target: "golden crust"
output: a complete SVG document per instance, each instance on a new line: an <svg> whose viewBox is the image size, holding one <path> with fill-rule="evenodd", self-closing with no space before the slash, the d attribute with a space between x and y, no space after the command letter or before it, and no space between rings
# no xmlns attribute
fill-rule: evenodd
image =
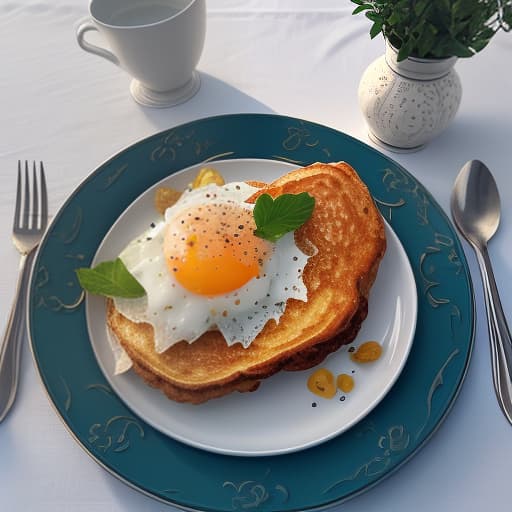
<svg viewBox="0 0 512 512"><path fill-rule="evenodd" d="M308 262L302 275L308 291L308 303L290 299L278 325L271 320L246 350L239 344L228 347L220 333L215 331L207 332L192 344L180 342L160 355L153 350L153 328L148 324L136 324L127 319L114 308L112 301L108 302L107 321L112 331L133 361L135 371L151 385L159 388L170 398L177 401L199 403L236 391L254 391L262 380L281 370L303 370L318 364L330 353L354 339L367 313L367 299L386 246L383 222L366 187L348 164L316 164L288 173L252 196L253 202L262 191L275 196L285 193L308 192L316 198L316 206L310 220L295 232L298 247L309 249L312 243L318 251Z"/></svg>

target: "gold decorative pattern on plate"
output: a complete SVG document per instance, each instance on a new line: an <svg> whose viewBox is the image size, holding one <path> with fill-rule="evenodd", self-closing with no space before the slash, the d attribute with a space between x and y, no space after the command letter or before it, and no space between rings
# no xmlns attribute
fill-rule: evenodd
<svg viewBox="0 0 512 512"><path fill-rule="evenodd" d="M306 147L307 148L314 148L319 149L324 153L327 158L331 158L331 152L327 147L323 147L319 139L315 137L303 121L301 121L296 125L288 127L287 131L287 135L282 142L283 149L290 152ZM292 161L292 163L296 163L298 161ZM282 159L284 157L276 157Z"/></svg>
<svg viewBox="0 0 512 512"><path fill-rule="evenodd" d="M456 324L461 324L462 322L462 316L460 308L456 305L452 303L452 307L450 315L450 327L452 339L456 340L455 339L455 330Z"/></svg>
<svg viewBox="0 0 512 512"><path fill-rule="evenodd" d="M437 232L429 222L428 213L428 199L423 192L419 193L416 186L411 185L411 189L419 199L418 214L418 223L432 232L433 240L420 255L418 268L421 279L421 285L423 289L423 293L430 307L434 309L445 307L450 307L449 316L450 339L444 340L452 345L449 354L435 375L428 389L425 408L426 408L425 419L415 435L416 441L421 436L431 419L432 413L432 405L435 395L444 383L444 372L460 351L458 348L453 348L453 344L456 340L456 327L462 323L461 309L448 294L441 294L442 283L436 276L438 269L435 264L439 263L444 267L451 268L455 275L460 275L463 270L462 262L456 250L453 238L442 233ZM447 289L445 293L450 293Z"/></svg>
<svg viewBox="0 0 512 512"><path fill-rule="evenodd" d="M376 442L377 447L380 453L365 463L361 465L350 475L333 483L323 491L323 495L329 493L335 489L347 483L363 477L369 478L383 473L392 462L394 457L408 448L410 441L410 435L404 425L394 425L388 428L384 434L378 434L372 425L365 424L363 432L371 432L377 437Z"/></svg>
<svg viewBox="0 0 512 512"><path fill-rule="evenodd" d="M107 395L114 396L114 394L112 390L111 390L109 386L102 384L90 384L92 385L88 385L86 389L87 391L92 390L97 390Z"/></svg>
<svg viewBox="0 0 512 512"><path fill-rule="evenodd" d="M74 311L81 305L85 298L85 293L82 289L74 301L67 302L55 295L44 294L44 287L50 282L50 276L47 268L42 264L36 271L35 293L34 296L36 308L45 308L55 312L64 311Z"/></svg>
<svg viewBox="0 0 512 512"><path fill-rule="evenodd" d="M403 198L401 198L397 201L393 203L382 201L375 197L373 197L374 200L377 204L377 206L382 207L388 208L388 218L390 222L392 219L392 212L394 208L398 208L403 206L407 203L406 202Z"/></svg>
<svg viewBox="0 0 512 512"><path fill-rule="evenodd" d="M432 411L432 401L435 394L438 389L444 384L443 377L444 372L452 360L457 356L460 351L457 347L450 354L447 359L443 364L438 372L437 372L431 385L427 397L427 411L425 420L423 424L420 429L416 433L416 439L418 439L428 423L430 419Z"/></svg>
<svg viewBox="0 0 512 512"><path fill-rule="evenodd" d="M104 453L111 450L117 453L127 450L131 444L131 440L128 434L129 431L134 431L140 438L144 438L145 434L143 428L135 418L127 416L113 416L104 423L93 423L89 429L88 442L98 450Z"/></svg>
<svg viewBox="0 0 512 512"><path fill-rule="evenodd" d="M85 260L85 255L80 253L79 254L75 254L69 253L64 255L65 258L70 259L76 260L81 262Z"/></svg>
<svg viewBox="0 0 512 512"><path fill-rule="evenodd" d="M60 379L63 385L64 390L65 394L64 405L64 409L67 413L70 410L72 402L72 396L70 388L65 379L61 376L60 375Z"/></svg>
<svg viewBox="0 0 512 512"><path fill-rule="evenodd" d="M40 265L36 271L35 292L34 296L36 308L45 308L55 312L64 311L74 311L81 305L85 298L85 292L77 286L77 280L74 273L71 274L73 278L68 278L66 282L67 288L72 288L76 286L79 288L74 298L70 300L51 293L46 293L46 286L50 284L51 278L48 268L44 265ZM79 235L83 220L83 211L81 207L77 207L67 227L60 232L56 231L51 235L61 242L63 245L68 246L73 244ZM81 262L85 260L85 255L82 253L74 253L71 251L64 254L65 259L77 260ZM58 279L60 280L64 277L64 273L59 272Z"/></svg>
<svg viewBox="0 0 512 512"><path fill-rule="evenodd" d="M128 168L128 164L124 164L120 166L112 173L113 174L108 175L104 183L101 188L101 190L106 190L112 186L124 173Z"/></svg>
<svg viewBox="0 0 512 512"><path fill-rule="evenodd" d="M103 423L97 422L91 425L88 432L88 442L98 450L104 453L111 451L118 453L127 450L131 445L131 439L128 432L132 432L142 439L145 437L145 432L139 421L134 417L122 415L114 415ZM98 391L108 396L115 398L113 391L107 385L99 383L93 383L86 387L86 391Z"/></svg>
<svg viewBox="0 0 512 512"><path fill-rule="evenodd" d="M253 510L257 509L262 505L272 500L277 500L281 504L286 503L289 498L289 493L286 487L280 484L265 484L264 481L270 474L270 470L267 470L264 476L260 482L253 480L247 480L236 484L231 481L225 481L221 487L226 488L233 489L235 494L231 500L233 510Z"/></svg>
<svg viewBox="0 0 512 512"><path fill-rule="evenodd" d="M68 227L65 231L59 232L53 231L52 235L60 240L63 244L68 245L74 242L78 235L80 231L83 219L83 211L81 207L77 207L72 221Z"/></svg>
<svg viewBox="0 0 512 512"><path fill-rule="evenodd" d="M385 168L383 172L382 182L385 188L389 192L394 191L412 196L416 203L416 212L418 223L421 225L429 225L428 212L428 208L430 204L429 198L419 183L405 174L401 170L397 169ZM395 204L402 206L406 201L401 197Z"/></svg>
<svg viewBox="0 0 512 512"><path fill-rule="evenodd" d="M454 242L452 238L448 236L435 232L433 244L426 247L425 251L421 254L419 264L419 271L423 282L424 292L430 305L435 308L443 304L450 303L450 299L434 295L434 289L441 285L440 282L432 278L436 271L435 265L430 261L434 255L444 256L453 267L457 275L462 271L462 264L454 248Z"/></svg>
<svg viewBox="0 0 512 512"><path fill-rule="evenodd" d="M214 143L209 140L200 141L196 139L195 132L190 129L186 131L181 131L177 129L173 129L159 142L158 146L151 151L150 156L150 161L157 161L165 158L166 159L173 161L177 158L179 152L182 151L186 152L191 150L196 156L200 156L206 152Z"/></svg>
<svg viewBox="0 0 512 512"><path fill-rule="evenodd" d="M226 152L214 155L209 157L204 160L203 159L203 163L206 163L225 158L229 156L233 156L235 153L231 151L230 152Z"/></svg>

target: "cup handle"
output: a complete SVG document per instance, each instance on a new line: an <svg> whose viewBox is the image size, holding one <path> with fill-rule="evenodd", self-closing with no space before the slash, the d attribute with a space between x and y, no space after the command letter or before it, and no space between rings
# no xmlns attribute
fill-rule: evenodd
<svg viewBox="0 0 512 512"><path fill-rule="evenodd" d="M105 49L87 42L85 38L85 33L89 31L98 31L98 29L92 20L88 19L79 24L76 31L76 35L77 41L80 47L84 50L91 53L102 57L117 65L120 65L119 59L111 52Z"/></svg>

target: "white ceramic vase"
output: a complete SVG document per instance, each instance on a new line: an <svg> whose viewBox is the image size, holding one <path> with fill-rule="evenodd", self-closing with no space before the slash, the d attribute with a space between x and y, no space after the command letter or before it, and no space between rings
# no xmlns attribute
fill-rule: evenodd
<svg viewBox="0 0 512 512"><path fill-rule="evenodd" d="M445 129L454 117L460 104L462 93L461 81L454 67L457 57L442 59L424 59L411 57L399 62L397 60L397 50L387 42L385 54L376 60L365 70L359 85L359 104L368 125L370 139L390 150L400 152L415 151L421 148Z"/></svg>

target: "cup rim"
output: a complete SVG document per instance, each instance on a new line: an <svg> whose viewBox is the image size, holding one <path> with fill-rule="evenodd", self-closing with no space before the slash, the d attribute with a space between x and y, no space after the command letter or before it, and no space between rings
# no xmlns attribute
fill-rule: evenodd
<svg viewBox="0 0 512 512"><path fill-rule="evenodd" d="M192 7L192 5L200 0L189 0L187 5L182 9L176 13L172 15L162 19L154 22L135 25L117 25L103 21L99 19L93 14L92 10L92 6L94 2L98 2L101 0L89 0L89 13L93 20L100 25L105 27L123 30L124 29L133 29L151 27L159 25L164 23L183 14Z"/></svg>

